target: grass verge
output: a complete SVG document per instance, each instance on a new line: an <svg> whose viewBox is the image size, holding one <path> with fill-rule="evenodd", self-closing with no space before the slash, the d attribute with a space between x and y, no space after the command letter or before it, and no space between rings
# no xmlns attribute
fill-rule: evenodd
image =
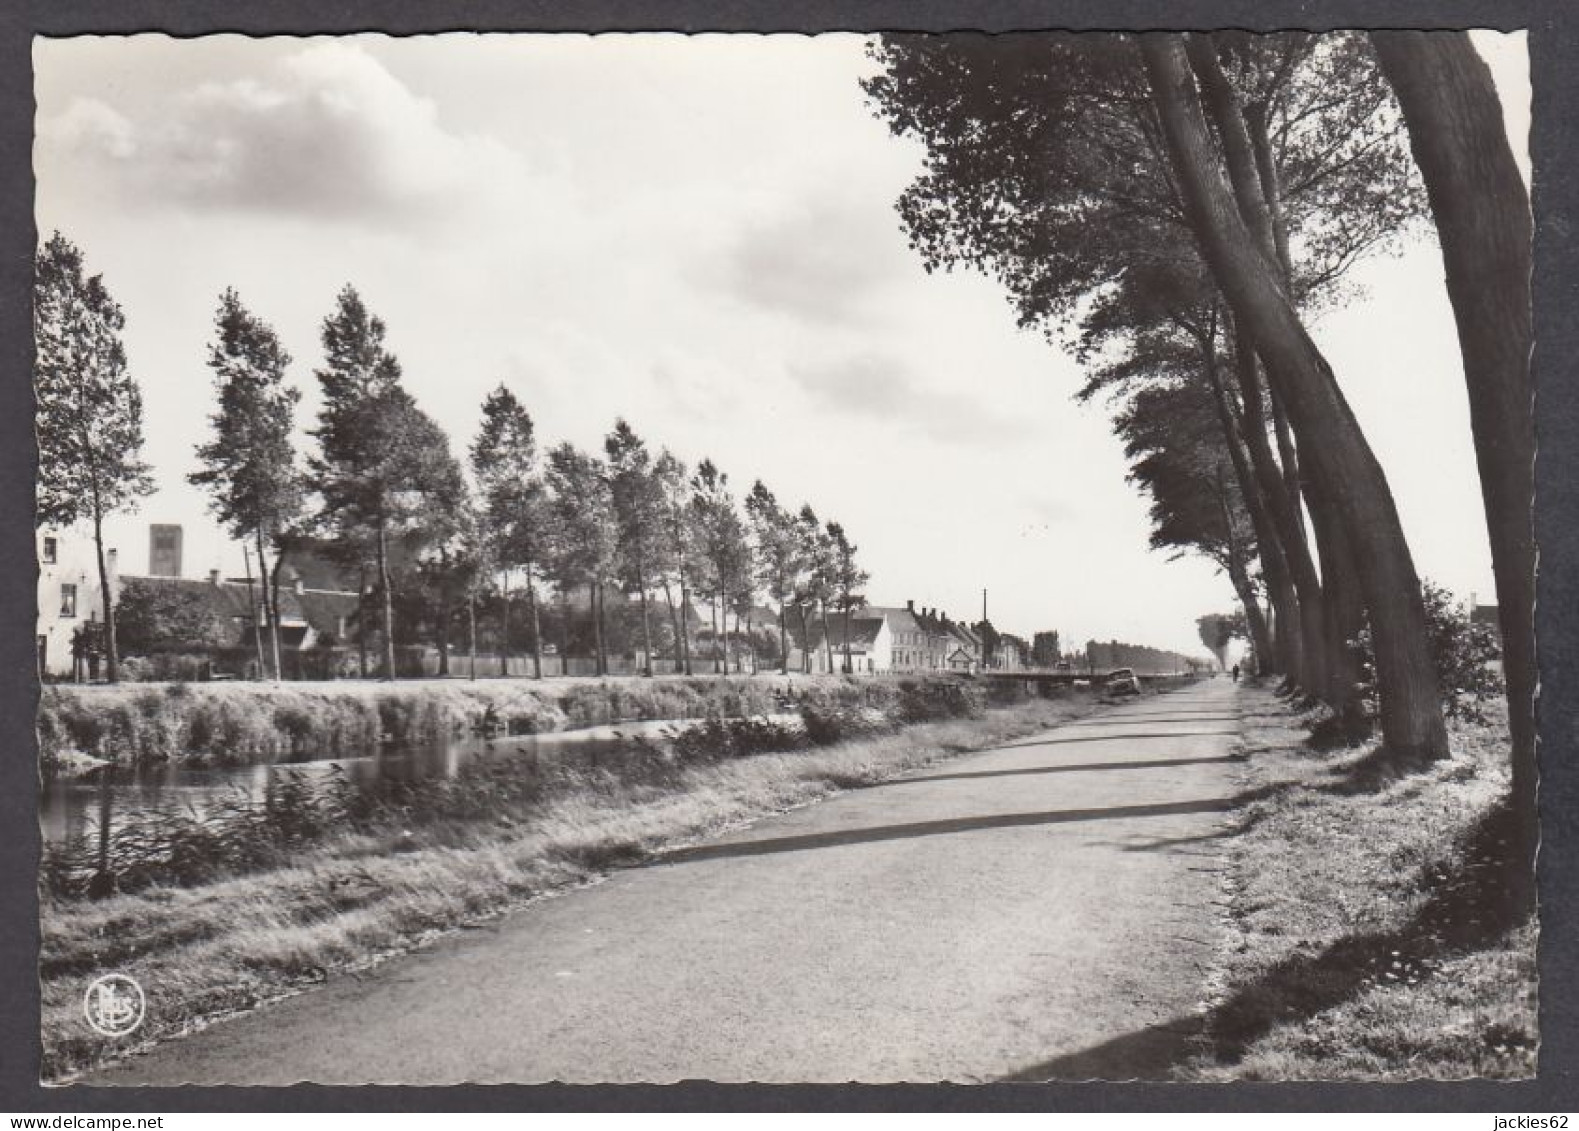
<svg viewBox="0 0 1579 1131"><path fill-rule="evenodd" d="M1099 704L1091 694L1063 692L1056 698L1004 706L979 717L920 723L889 734L787 753L769 753L684 768L662 782L624 782L606 775L588 777L586 788L554 797L530 812L423 826L415 836L398 832L348 835L319 845L279 868L188 888L157 887L100 901L44 901L40 972L45 1079L66 1080L123 1051L93 1033L82 1018L82 993L93 978L112 969L136 977L149 996L142 1036L149 1043L360 967L615 867L640 861L658 850L711 836L753 819L818 800L842 789L865 786L967 751L987 748L1089 713Z"/></svg>
<svg viewBox="0 0 1579 1131"><path fill-rule="evenodd" d="M1510 927L1498 909L1506 875L1508 743L1505 721L1450 724L1452 756L1422 772L1376 781L1363 748L1317 753L1306 741L1307 727L1268 691L1245 691L1246 805L1228 843L1230 905L1222 985L1206 1016L1203 1049L1175 1073L1196 1080L1524 1078L1535 1073L1537 1044L1535 924Z"/></svg>
<svg viewBox="0 0 1579 1131"><path fill-rule="evenodd" d="M414 680L391 683L360 681L305 683L194 683L44 686L36 718L42 767L50 771L109 762L122 766L171 761L194 765L229 765L365 751L382 743L427 743L481 730L521 735L629 721L761 715L781 708L786 700L826 707L891 706L906 685L942 688L960 682L948 676L782 676L765 674L752 677L690 677L571 679Z"/></svg>

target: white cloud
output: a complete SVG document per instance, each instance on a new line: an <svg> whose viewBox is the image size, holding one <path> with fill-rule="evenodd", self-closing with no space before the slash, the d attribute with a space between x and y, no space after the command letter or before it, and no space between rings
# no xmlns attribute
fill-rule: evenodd
<svg viewBox="0 0 1579 1131"><path fill-rule="evenodd" d="M906 251L897 233L898 223L886 201L850 201L822 198L792 205L743 229L720 259L700 270L701 281L759 308L793 317L847 325L871 319L879 309L886 285L913 277L915 265L902 255Z"/></svg>
<svg viewBox="0 0 1579 1131"><path fill-rule="evenodd" d="M428 221L527 196L535 187L524 159L489 137L449 132L439 124L434 103L413 93L358 44L319 41L283 59L264 76L207 83L171 98L160 114L135 123L98 99L80 97L62 114L39 123L41 159L63 165L67 182L89 177L142 203L368 223Z"/></svg>
<svg viewBox="0 0 1579 1131"><path fill-rule="evenodd" d="M813 400L820 409L881 420L916 431L938 441L954 444L967 444L1018 439L1026 435L1025 421L1000 415L983 399L965 392L933 388L898 358L864 353L828 363L790 363L788 374Z"/></svg>

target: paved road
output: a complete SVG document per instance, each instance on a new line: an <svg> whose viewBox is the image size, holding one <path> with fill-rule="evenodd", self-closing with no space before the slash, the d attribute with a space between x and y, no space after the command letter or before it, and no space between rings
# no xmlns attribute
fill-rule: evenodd
<svg viewBox="0 0 1579 1131"><path fill-rule="evenodd" d="M485 928L170 1044L101 1075L99 1083L408 1083L587 1081L981 1081L1063 1062L1087 1077L1105 1072L1082 1053L1191 1013L1210 963L1219 875L1213 840L1232 801L1236 699L1232 683L1219 679L1141 701L1039 735L800 810L513 914Z"/></svg>

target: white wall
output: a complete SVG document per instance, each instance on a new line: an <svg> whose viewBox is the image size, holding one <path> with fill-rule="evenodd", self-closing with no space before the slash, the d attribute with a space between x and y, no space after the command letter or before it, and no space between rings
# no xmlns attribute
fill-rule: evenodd
<svg viewBox="0 0 1579 1131"><path fill-rule="evenodd" d="M47 674L69 676L72 670L71 642L74 629L90 620L103 621L104 613L94 545L90 531L84 525L66 530L44 529L35 531L35 549L39 567L37 590L37 635L44 637L45 669ZM61 616L63 585L76 585L75 617ZM44 541L46 537L56 538L56 562L44 561ZM112 592L117 589L118 579L113 559L110 564Z"/></svg>

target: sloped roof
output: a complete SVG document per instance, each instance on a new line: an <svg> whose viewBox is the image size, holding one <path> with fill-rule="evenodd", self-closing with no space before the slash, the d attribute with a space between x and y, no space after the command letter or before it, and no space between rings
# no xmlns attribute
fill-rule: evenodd
<svg viewBox="0 0 1579 1131"><path fill-rule="evenodd" d="M320 592L309 589L300 594L284 588L280 593L281 621L297 615L319 633L340 633L342 617L348 623L354 621L358 611L358 599L355 593Z"/></svg>
<svg viewBox="0 0 1579 1131"><path fill-rule="evenodd" d="M355 571L347 569L337 564L322 550L311 544L293 548L284 555L284 563L280 572L282 590L293 585L299 579L305 589L355 594L358 589L358 578Z"/></svg>
<svg viewBox="0 0 1579 1131"><path fill-rule="evenodd" d="M123 578L123 582L181 594L188 599L202 602L211 615L240 622L243 629L260 617L259 607L263 598L261 583L254 581L250 587L245 581L174 578L138 575ZM282 627L289 629L291 622L304 622L320 633L340 631L340 618L353 619L357 611L358 599L355 593L313 591L309 589L300 594L282 584L279 596Z"/></svg>
<svg viewBox="0 0 1579 1131"><path fill-rule="evenodd" d="M204 579L192 579L158 576L136 575L122 575L122 585L131 584L151 590L163 590L168 593L181 595L187 599L202 603L210 614L224 618L239 618L250 622L253 617L253 604L257 594L250 598L246 584L239 584L223 581L217 583Z"/></svg>
<svg viewBox="0 0 1579 1131"><path fill-rule="evenodd" d="M876 615L886 619L892 631L897 632L915 633L921 631L921 625L918 617L905 607L896 607L867 605L860 610L863 615Z"/></svg>
<svg viewBox="0 0 1579 1131"><path fill-rule="evenodd" d="M886 622L880 617L852 616L849 623L849 643L851 652L862 652L871 651ZM842 614L831 614L827 628L827 641L835 651L842 651L845 646L845 622ZM810 649L824 648L823 626L819 617L810 624ZM797 647L808 648L801 638L800 626L792 622L790 626L791 633Z"/></svg>

